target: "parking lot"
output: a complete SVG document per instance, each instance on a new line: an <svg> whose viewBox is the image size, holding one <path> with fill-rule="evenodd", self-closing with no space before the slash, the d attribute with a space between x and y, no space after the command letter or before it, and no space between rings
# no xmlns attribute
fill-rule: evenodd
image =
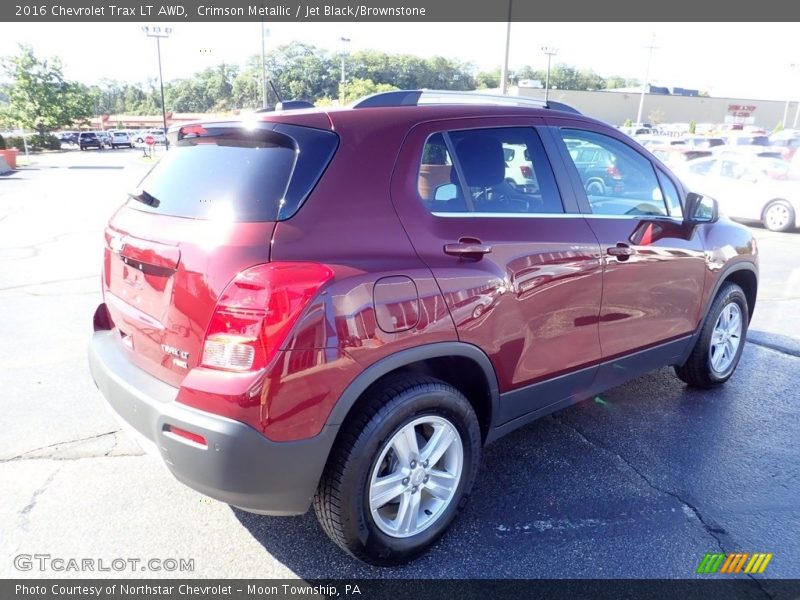
<svg viewBox="0 0 800 600"><path fill-rule="evenodd" d="M0 439L0 576L41 578L42 572L16 570L14 555L43 553L65 558L194 559L194 570L184 577L368 577L473 578L692 577L705 552L767 552L775 554L764 577L800 578L800 417L800 233L774 233L754 227L761 255L761 288L750 335L739 369L727 386L706 393L688 389L666 368L534 423L487 448L471 501L454 526L428 555L404 568L375 569L348 558L323 535L311 513L294 519L253 516L206 498L181 485L119 429L90 378L85 355L93 311L100 301L100 272L104 223L151 164L136 150L49 153L0 181L0 387L4 392L4 431ZM173 576L177 573L126 570L85 576ZM769 580L759 583L769 593Z"/></svg>

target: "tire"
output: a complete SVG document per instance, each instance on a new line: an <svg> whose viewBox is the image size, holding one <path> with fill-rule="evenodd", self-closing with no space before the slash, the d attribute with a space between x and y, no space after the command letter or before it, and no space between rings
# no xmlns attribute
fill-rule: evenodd
<svg viewBox="0 0 800 600"><path fill-rule="evenodd" d="M695 345L688 359L683 365L674 367L677 376L691 387L706 389L723 384L732 376L739 362L744 345L749 319L749 310L744 292L738 285L729 282L723 285L717 294L709 311ZM730 335L734 330L734 315L739 318L738 334ZM720 336L725 327L726 318L724 310L730 325L727 329L729 333L728 337ZM726 346L727 342L722 340L729 340L731 344ZM712 350L712 341L716 342Z"/></svg>
<svg viewBox="0 0 800 600"><path fill-rule="evenodd" d="M794 228L795 220L794 210L790 204L782 200L774 200L765 207L762 217L762 222L764 227L772 231L781 232L789 231Z"/></svg>
<svg viewBox="0 0 800 600"><path fill-rule="evenodd" d="M606 188L602 181L598 180L590 180L586 185L586 191L587 195L593 195L606 196Z"/></svg>
<svg viewBox="0 0 800 600"><path fill-rule="evenodd" d="M354 557L371 564L383 566L397 565L409 561L425 552L446 530L467 501L479 465L482 441L478 421L470 403L457 389L432 377L403 373L386 377L363 398L358 409L342 428L330 456L314 499L314 510L323 530L339 546ZM433 465L423 461L429 440L434 437L434 432L440 432L436 440L450 439ZM373 484L386 477L397 478L391 490L403 489L393 496L391 491L371 506L370 497L376 493ZM416 523L403 522L399 511L405 505L405 514L417 514ZM412 439L404 435L412 431L416 434ZM428 490L437 490L439 499ZM410 439L414 442L408 446L403 442ZM438 480L448 487L437 486Z"/></svg>

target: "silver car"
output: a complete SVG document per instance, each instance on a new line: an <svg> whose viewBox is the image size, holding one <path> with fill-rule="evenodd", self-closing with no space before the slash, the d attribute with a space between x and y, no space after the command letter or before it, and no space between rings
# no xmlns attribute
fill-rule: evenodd
<svg viewBox="0 0 800 600"><path fill-rule="evenodd" d="M775 231L788 231L800 226L800 179L793 175L787 162L770 158L729 155L722 155L694 160L674 169L692 191L712 196L717 200L721 211L731 217L746 220L759 221L768 229Z"/></svg>

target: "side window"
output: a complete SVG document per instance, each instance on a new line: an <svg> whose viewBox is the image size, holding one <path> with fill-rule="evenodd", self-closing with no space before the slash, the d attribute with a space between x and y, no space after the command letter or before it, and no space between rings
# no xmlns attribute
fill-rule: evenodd
<svg viewBox="0 0 800 600"><path fill-rule="evenodd" d="M617 139L590 131L571 129L561 129L561 135L568 149L583 184L593 214L633 216L668 216L667 206L652 163L637 151Z"/></svg>
<svg viewBox="0 0 800 600"><path fill-rule="evenodd" d="M532 127L512 127L452 131L445 134L449 147L454 153L454 168L458 169L460 178L451 173L453 195L445 200L447 206L443 212L463 211L489 215L531 215L547 213L564 213L563 207L553 173L540 138ZM433 202L428 204L434 213L441 204L438 193Z"/></svg>
<svg viewBox="0 0 800 600"><path fill-rule="evenodd" d="M661 171L657 169L657 175L666 203L668 207L670 216L682 218L683 214L682 210L682 206L679 193L673 182Z"/></svg>

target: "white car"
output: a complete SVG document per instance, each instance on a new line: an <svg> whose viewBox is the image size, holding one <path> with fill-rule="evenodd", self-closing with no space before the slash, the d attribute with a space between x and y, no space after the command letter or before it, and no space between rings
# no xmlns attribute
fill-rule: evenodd
<svg viewBox="0 0 800 600"><path fill-rule="evenodd" d="M503 149L505 161L505 177L506 181L529 193L533 193L537 192L539 188L528 152L526 144L503 144Z"/></svg>
<svg viewBox="0 0 800 600"><path fill-rule="evenodd" d="M136 143L144 143L148 136L152 136L154 139L156 144L164 144L166 141L166 137L163 129L151 129L140 131L135 139Z"/></svg>
<svg viewBox="0 0 800 600"><path fill-rule="evenodd" d="M109 132L111 148L114 149L121 147L133 148L133 142L128 133L124 131L111 131Z"/></svg>
<svg viewBox="0 0 800 600"><path fill-rule="evenodd" d="M768 158L722 155L693 160L673 169L692 191L711 196L717 200L721 211L731 217L746 220L759 221L768 229L775 231L788 231L800 226L800 178L793 177L789 164L784 161Z"/></svg>

